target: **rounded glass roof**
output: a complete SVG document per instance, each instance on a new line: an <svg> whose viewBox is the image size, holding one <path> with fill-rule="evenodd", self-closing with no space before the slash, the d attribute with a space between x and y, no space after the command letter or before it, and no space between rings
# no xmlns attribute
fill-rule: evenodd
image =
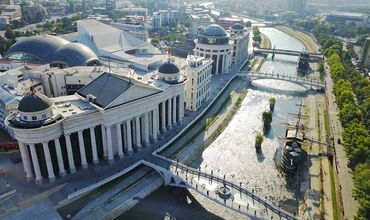
<svg viewBox="0 0 370 220"><path fill-rule="evenodd" d="M72 43L62 38L56 36L48 35L38 35L36 36L26 37L19 40L13 45L9 48L4 57L5 58L9 58L13 55L20 54L26 54L36 58L42 62L47 63L56 64L60 63L69 66L79 66L88 65L90 61L95 61L95 63L99 63L96 54L89 48L81 44L77 43Z"/></svg>
<svg viewBox="0 0 370 220"><path fill-rule="evenodd" d="M224 29L220 26L216 24L213 24L209 26L201 33L204 35L209 36L222 37L226 36L226 33Z"/></svg>
<svg viewBox="0 0 370 220"><path fill-rule="evenodd" d="M40 93L35 93L33 92L29 94L24 96L19 102L18 106L18 110L21 112L35 112L42 111L47 109L53 105L53 103L49 98L44 95Z"/></svg>
<svg viewBox="0 0 370 220"><path fill-rule="evenodd" d="M179 68L174 64L169 62L167 62L163 64L159 67L158 72L165 74L176 74L180 72Z"/></svg>

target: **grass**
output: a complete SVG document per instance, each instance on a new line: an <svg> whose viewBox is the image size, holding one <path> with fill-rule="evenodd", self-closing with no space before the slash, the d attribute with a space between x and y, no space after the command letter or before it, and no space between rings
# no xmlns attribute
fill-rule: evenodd
<svg viewBox="0 0 370 220"><path fill-rule="evenodd" d="M333 219L335 220L339 220L338 210L337 197L336 192L334 172L333 168L332 163L329 163L329 170L330 174L331 188L332 204L333 212Z"/></svg>
<svg viewBox="0 0 370 220"><path fill-rule="evenodd" d="M324 123L326 134L326 139L329 140L331 135L331 133L329 123L328 110L325 110L324 115Z"/></svg>
<svg viewBox="0 0 370 220"><path fill-rule="evenodd" d="M231 95L229 94L227 98L224 101L220 107L211 117L207 119L206 124L206 128L210 127L214 122L218 119L219 115L221 112L226 106L230 101L231 103Z"/></svg>
<svg viewBox="0 0 370 220"><path fill-rule="evenodd" d="M271 42L269 38L265 35L261 33L262 40L261 45L262 48L271 48Z"/></svg>

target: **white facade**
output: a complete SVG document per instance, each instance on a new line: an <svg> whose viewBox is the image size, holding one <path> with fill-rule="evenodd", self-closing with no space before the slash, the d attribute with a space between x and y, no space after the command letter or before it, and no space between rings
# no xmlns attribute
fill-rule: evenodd
<svg viewBox="0 0 370 220"><path fill-rule="evenodd" d="M210 96L211 84L212 60L206 59L204 57L188 56L187 61L186 73L187 79L185 97L186 95L186 109L192 111L196 111L208 100Z"/></svg>
<svg viewBox="0 0 370 220"><path fill-rule="evenodd" d="M229 37L226 33L224 29L218 25L210 25L204 30L199 34L198 39L195 40L195 44L194 55L204 57L204 58L213 60L212 69L212 74L219 74L228 73L231 66L232 60L232 46L229 41Z"/></svg>
<svg viewBox="0 0 370 220"><path fill-rule="evenodd" d="M36 183L40 183L46 178L53 182L57 176L63 177L67 172L74 173L78 167L84 169L91 165L105 160L110 163L139 151L157 141L159 135L171 129L177 124L181 123L184 116L184 96L185 78L181 76L177 82L167 83L161 79L153 80L153 78L137 80L111 74L104 73L96 79L73 95L50 99L54 103L51 107L52 116L39 124L26 124L22 121L21 114L15 113L8 116L5 123L13 130L20 149L26 178L30 180L35 179ZM28 107L22 105L22 109ZM39 112L30 112L34 114Z"/></svg>
<svg viewBox="0 0 370 220"><path fill-rule="evenodd" d="M132 34L94 20L79 20L77 23L78 32L70 34L64 35L62 37L70 41L81 43L88 47L96 53L100 60L104 63L114 62L129 65L141 70L147 71L156 69L162 62L163 56L160 50L149 43L136 37Z"/></svg>
<svg viewBox="0 0 370 220"><path fill-rule="evenodd" d="M248 58L248 47L250 35L250 30L243 27L243 29L235 29L231 28L230 41L231 41L233 46L232 63L233 65L240 66L244 63L245 63Z"/></svg>

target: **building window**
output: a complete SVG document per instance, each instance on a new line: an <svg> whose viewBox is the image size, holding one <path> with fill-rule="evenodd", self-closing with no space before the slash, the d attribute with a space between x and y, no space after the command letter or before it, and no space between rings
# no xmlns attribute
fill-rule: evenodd
<svg viewBox="0 0 370 220"><path fill-rule="evenodd" d="M46 114L43 114L42 117L42 119L45 119L46 118Z"/></svg>
<svg viewBox="0 0 370 220"><path fill-rule="evenodd" d="M32 116L32 120L37 120L37 117L36 116Z"/></svg>
<svg viewBox="0 0 370 220"><path fill-rule="evenodd" d="M192 78L192 85L194 85L194 78Z"/></svg>
<svg viewBox="0 0 370 220"><path fill-rule="evenodd" d="M23 116L23 119L26 120L27 120L27 116Z"/></svg>

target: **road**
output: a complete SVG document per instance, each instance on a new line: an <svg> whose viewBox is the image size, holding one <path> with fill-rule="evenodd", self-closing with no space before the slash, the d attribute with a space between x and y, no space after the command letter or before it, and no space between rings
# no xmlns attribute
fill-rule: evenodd
<svg viewBox="0 0 370 220"><path fill-rule="evenodd" d="M335 103L335 98L333 92L333 82L330 75L328 70L325 78L327 88L326 93L328 109L329 121L331 127L334 140L335 150L335 160L337 164L335 171L337 172L337 181L339 185L340 191L341 197L342 195L343 205L342 216L346 219L352 219L357 211L359 205L352 195L352 192L354 187L352 171L348 166L348 160L343 146L337 142L338 139L342 140L342 136L341 136L343 129L340 123L337 113L338 112L337 107ZM325 61L325 66L326 70L330 69Z"/></svg>

